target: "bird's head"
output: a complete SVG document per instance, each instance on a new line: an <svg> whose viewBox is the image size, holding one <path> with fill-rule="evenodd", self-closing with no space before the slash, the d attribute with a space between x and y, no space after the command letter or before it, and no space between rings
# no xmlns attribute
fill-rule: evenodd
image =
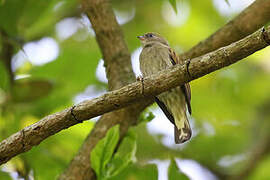
<svg viewBox="0 0 270 180"><path fill-rule="evenodd" d="M141 42L143 46L147 46L145 45L155 43L160 43L164 45L168 46L168 44L167 40L157 33L152 32L148 32L150 33L147 33L141 36L137 36L137 37Z"/></svg>

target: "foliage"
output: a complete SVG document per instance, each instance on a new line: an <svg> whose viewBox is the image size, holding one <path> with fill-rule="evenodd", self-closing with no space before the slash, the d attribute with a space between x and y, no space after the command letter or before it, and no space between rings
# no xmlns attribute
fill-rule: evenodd
<svg viewBox="0 0 270 180"><path fill-rule="evenodd" d="M109 129L106 135L102 140L100 140L91 153L91 164L97 175L98 179L107 179L116 175L128 165L131 161L131 160L135 158L136 148L136 135L131 131L126 135L119 147L116 153L113 155L119 139L119 125L117 125Z"/></svg>
<svg viewBox="0 0 270 180"><path fill-rule="evenodd" d="M269 48L252 55L245 60L199 79L191 82L193 113L191 119L193 134L191 141L182 145L173 145L173 129L163 127L165 123L170 124L168 120L155 113L156 105L144 111L140 117L141 123L126 135L119 146L117 152L113 155L119 136L118 126L114 127L99 144L92 153L93 164L100 177L105 177L112 180L117 179L157 179L159 171L156 165L148 162L154 159L165 160L180 158L191 159L197 162L214 173L221 172L228 174L236 174L242 171L248 164L249 154L256 146L260 138L269 138L269 111L261 111L261 107L270 99ZM59 111L76 103L83 98L93 98L107 88L107 83L96 76L97 68L102 57L91 26L80 13L80 1L72 0L0 0L0 32L5 32L9 41L14 45L11 62L15 78L14 82L9 81L10 75L5 65L7 59L3 55L4 39L0 36L0 141L12 134L50 114ZM234 10L229 16L224 16L216 6L215 1L170 0L164 1L116 0L111 2L121 25L130 52L136 57L135 51L141 46L136 36L151 31L158 32L167 38L173 48L180 53L187 50L209 36L221 27L236 14ZM26 171L32 171L34 178L39 180L54 179L60 175L77 152L87 135L93 127L95 121L90 120L59 133L49 138L28 152L0 167L0 179L7 179L7 173L1 171L7 169L15 173L18 160ZM256 169L250 172L248 179L268 179L270 164L269 154L267 152L256 165ZM169 180L187 173L180 172L173 159L168 169ZM42 43L49 40L54 42L56 47L46 51L38 51ZM36 53L43 60L52 54L56 50L55 56L42 63L34 58ZM152 123L160 120L160 126L153 128ZM23 43L24 52L18 48ZM236 4L231 3L228 12ZM138 135L136 139L132 131Z"/></svg>
<svg viewBox="0 0 270 180"><path fill-rule="evenodd" d="M168 169L168 179L171 180L179 179L184 180L188 180L188 177L182 173L180 172L174 159L172 157L170 165Z"/></svg>
<svg viewBox="0 0 270 180"><path fill-rule="evenodd" d="M177 12L177 4L176 0L169 0L169 1L173 8L175 12L176 14Z"/></svg>
<svg viewBox="0 0 270 180"><path fill-rule="evenodd" d="M148 110L143 111L140 115L139 120L139 122L149 122L155 118L154 114L150 111Z"/></svg>

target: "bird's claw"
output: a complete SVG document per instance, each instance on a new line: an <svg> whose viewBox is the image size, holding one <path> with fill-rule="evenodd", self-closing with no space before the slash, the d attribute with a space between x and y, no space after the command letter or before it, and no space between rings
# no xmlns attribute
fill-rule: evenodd
<svg viewBox="0 0 270 180"><path fill-rule="evenodd" d="M140 75L136 77L137 82L138 81L142 81L143 80L143 76L141 75Z"/></svg>
<svg viewBox="0 0 270 180"><path fill-rule="evenodd" d="M142 86L141 90L141 94L144 94L144 80L143 76L140 75L136 77L136 80L141 82Z"/></svg>

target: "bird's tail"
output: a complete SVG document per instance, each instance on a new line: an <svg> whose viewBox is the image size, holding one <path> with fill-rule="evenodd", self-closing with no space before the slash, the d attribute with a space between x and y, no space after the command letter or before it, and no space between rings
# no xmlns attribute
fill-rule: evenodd
<svg viewBox="0 0 270 180"><path fill-rule="evenodd" d="M176 122L175 123L174 134L175 132L175 142L176 144L180 144L185 142L191 138L192 134L192 133L187 116L185 115L180 118L182 119L175 119Z"/></svg>

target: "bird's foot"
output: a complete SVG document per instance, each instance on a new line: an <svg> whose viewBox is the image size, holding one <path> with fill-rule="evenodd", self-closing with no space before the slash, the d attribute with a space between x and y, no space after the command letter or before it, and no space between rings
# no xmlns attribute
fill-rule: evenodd
<svg viewBox="0 0 270 180"><path fill-rule="evenodd" d="M267 33L264 27L263 26L262 32L262 36L265 42L269 45L270 45L270 38Z"/></svg>
<svg viewBox="0 0 270 180"><path fill-rule="evenodd" d="M141 91L142 96L144 93L144 79L142 75L140 75L136 77L136 80L141 82L142 86Z"/></svg>

